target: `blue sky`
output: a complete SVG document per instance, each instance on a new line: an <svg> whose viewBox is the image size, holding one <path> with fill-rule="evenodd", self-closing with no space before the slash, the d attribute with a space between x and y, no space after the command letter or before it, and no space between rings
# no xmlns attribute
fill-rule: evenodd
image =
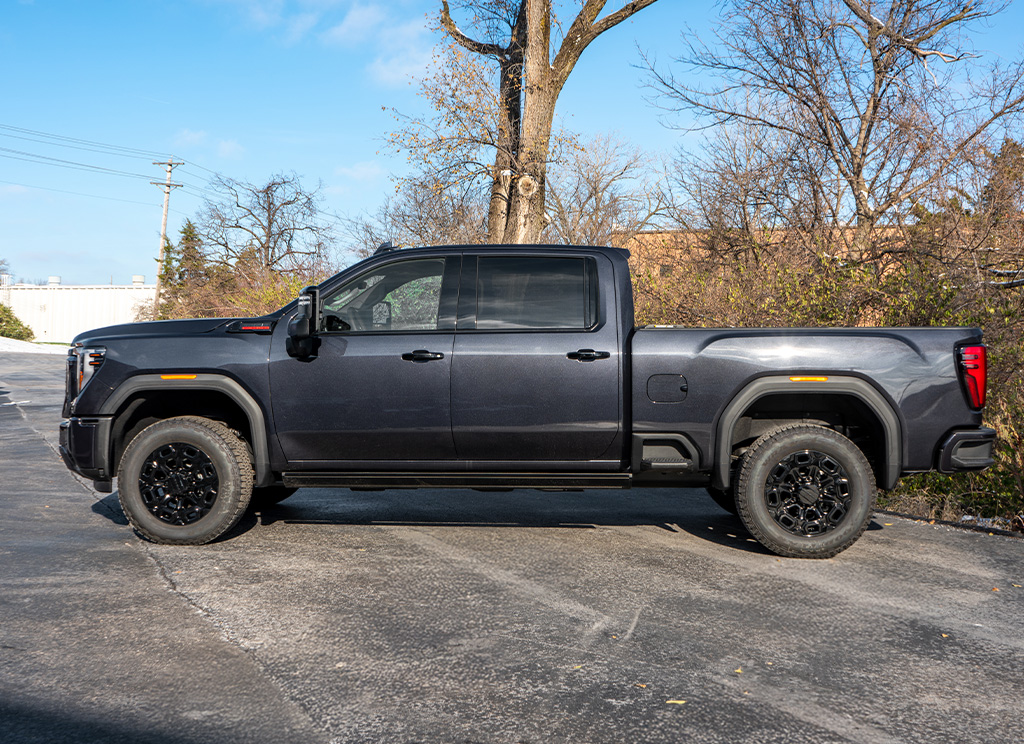
<svg viewBox="0 0 1024 744"><path fill-rule="evenodd" d="M296 171L310 187L322 180L328 209L345 217L375 210L393 189L388 175L404 171L404 158L383 151L383 135L395 126L389 108L413 115L422 109L413 79L425 70L435 38L428 29L427 14L438 12L439 0L94 0L0 0L0 254L17 278L33 281L59 274L65 284L128 283L134 273L153 281L163 195L149 180L163 180L163 170L151 162L172 156L187 163L174 171L175 180L187 186L172 192L168 234L175 240L181 223L199 209L202 189L212 172L260 184L278 171ZM645 101L638 45L664 61L678 52L682 26L704 27L715 11L711 0L661 0L597 40L585 54L558 101L567 126L588 135L612 132L656 154L672 153L682 134L661 125L659 112ZM1020 2L975 44L1013 56L1024 21ZM119 153L57 146L35 132L91 142L131 149ZM123 174L81 170L75 163L106 168ZM40 161L39 156L68 162Z"/></svg>

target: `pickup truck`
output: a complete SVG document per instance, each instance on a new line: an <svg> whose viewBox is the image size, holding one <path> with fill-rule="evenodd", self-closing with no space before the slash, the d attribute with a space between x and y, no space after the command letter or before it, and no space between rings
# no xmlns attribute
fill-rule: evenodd
<svg viewBox="0 0 1024 744"><path fill-rule="evenodd" d="M114 326L79 334L69 352L60 449L67 466L109 493L116 474L121 508L138 535L154 542L185 545L206 543L229 531L247 509L267 507L302 487L532 489L562 490L703 487L768 549L783 556L825 559L853 545L871 520L877 489L890 489L907 473L981 470L990 465L995 431L982 427L987 353L977 328L725 328L635 327L627 251L615 248L505 245L384 249L313 288L277 312L261 318L172 320Z"/></svg>

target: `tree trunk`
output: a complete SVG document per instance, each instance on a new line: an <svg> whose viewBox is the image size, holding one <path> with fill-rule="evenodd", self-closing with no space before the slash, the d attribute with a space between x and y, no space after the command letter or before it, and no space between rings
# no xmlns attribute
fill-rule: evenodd
<svg viewBox="0 0 1024 744"><path fill-rule="evenodd" d="M545 183L554 110L560 87L553 78L550 60L551 0L526 0L526 45L523 78L525 82L521 137L518 168L514 175L514 182L503 242L512 243L537 243L543 228Z"/></svg>
<svg viewBox="0 0 1024 744"><path fill-rule="evenodd" d="M502 60L500 67L499 105L497 139L488 217L488 242L499 243L504 240L510 205L511 195L512 175L515 169L513 154L519 151L522 122L521 92L522 54L521 49L517 55L514 51L510 59Z"/></svg>
<svg viewBox="0 0 1024 744"><path fill-rule="evenodd" d="M557 91L548 91L537 92L532 98L528 91L526 111L524 117L524 133L518 170L515 175L504 236L504 243L537 243L545 223L545 212L546 174L549 157L550 141Z"/></svg>
<svg viewBox="0 0 1024 744"><path fill-rule="evenodd" d="M550 159L550 141L556 102L564 83L583 51L596 37L652 4L657 0L629 0L619 9L599 18L607 0L582 0L580 10L566 31L553 63L551 59L552 0L519 0L518 4L506 3L509 8L518 6L509 45L472 39L464 34L452 20L448 0L442 0L441 23L452 39L471 52L498 59L500 67L500 80L497 142L488 212L488 241L492 243L536 243L545 225L546 170ZM460 4L479 13L482 8L495 9L487 3L468 1Z"/></svg>

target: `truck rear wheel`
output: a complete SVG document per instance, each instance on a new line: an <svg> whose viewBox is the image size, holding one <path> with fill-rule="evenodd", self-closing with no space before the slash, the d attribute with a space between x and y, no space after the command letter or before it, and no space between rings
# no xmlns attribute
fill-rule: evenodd
<svg viewBox="0 0 1024 744"><path fill-rule="evenodd" d="M830 558L852 545L865 530L873 514L876 491L872 470L863 453L850 440L833 430L814 425L792 424L774 430L762 436L750 447L743 461L736 484L736 501L740 518L754 538L774 553L787 557Z"/></svg>
<svg viewBox="0 0 1024 744"><path fill-rule="evenodd" d="M208 543L224 533L236 524L248 506L253 486L252 462L246 446L236 433L218 422L198 417L178 417L157 422L140 432L125 449L118 473L118 494L123 511L134 529L143 537L157 543L180 545L196 545Z"/></svg>

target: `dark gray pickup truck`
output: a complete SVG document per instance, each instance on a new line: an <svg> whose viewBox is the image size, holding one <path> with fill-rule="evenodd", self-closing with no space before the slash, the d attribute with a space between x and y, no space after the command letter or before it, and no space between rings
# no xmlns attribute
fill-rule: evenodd
<svg viewBox="0 0 1024 744"><path fill-rule="evenodd" d="M69 353L61 451L68 467L110 492L115 474L124 513L140 536L162 543L202 545L229 530L250 505L266 507L302 487L388 488L569 489L700 486L740 519L755 538L778 555L829 558L858 539L871 518L877 488L891 489L903 474L976 470L990 466L994 432L982 426L987 360L980 330L969 328L743 329L635 328L627 251L608 248L541 246L460 246L381 251L304 293L283 309L263 318L168 321L115 326L80 334Z"/></svg>

